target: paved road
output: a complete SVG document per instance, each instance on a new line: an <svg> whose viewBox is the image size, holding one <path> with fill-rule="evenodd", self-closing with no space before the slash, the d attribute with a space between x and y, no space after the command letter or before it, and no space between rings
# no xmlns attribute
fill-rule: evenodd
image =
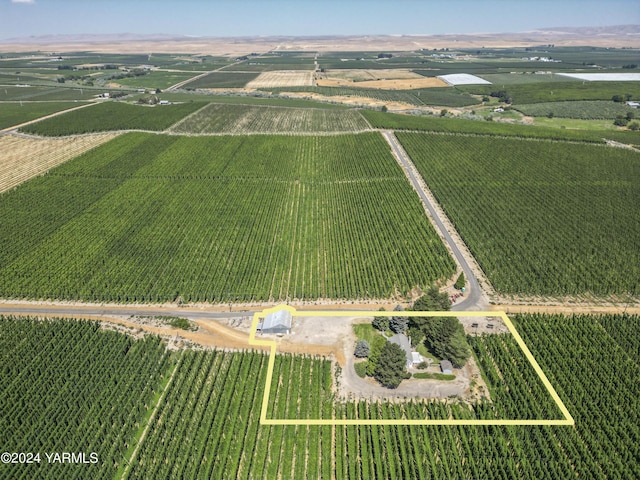
<svg viewBox="0 0 640 480"><path fill-rule="evenodd" d="M9 134L14 134L16 130L20 128L46 119L55 117L76 110L89 107L93 105L96 105L101 102L93 101L89 101L88 103L84 103L81 105L49 114L23 123L5 128L0 130L0 135Z"/></svg>
<svg viewBox="0 0 640 480"><path fill-rule="evenodd" d="M452 310L457 311L478 311L487 309L488 303L470 266L446 228L439 214L433 205L430 199L423 189L414 172L413 164L392 131L382 131L383 136L389 144L396 157L399 161L405 172L433 219L436 227L453 253L455 258L462 268L467 282L465 296L464 300L458 302L452 306Z"/></svg>
<svg viewBox="0 0 640 480"><path fill-rule="evenodd" d="M131 305L120 307L116 306L68 305L15 304L0 304L0 313L5 314L49 315L54 316L59 315L80 316L84 315L97 316L111 316L115 315L122 316L138 315L143 316L175 316L196 319L230 318L246 316L253 316L254 311L213 312L209 311L194 310L186 308L160 308L138 307Z"/></svg>
<svg viewBox="0 0 640 480"><path fill-rule="evenodd" d="M176 90L191 82L204 77L212 73L220 71L224 68L228 68L243 62L244 61L240 60L228 65L224 65L221 67L208 71L204 72L200 74L183 81L177 83L165 89L165 92L168 92Z"/></svg>
<svg viewBox="0 0 640 480"><path fill-rule="evenodd" d="M237 62L227 65L208 71L202 73L192 77L188 79L177 83L165 89L164 91L167 92L173 91L178 89L189 83L201 78L205 77L210 74L221 70L224 68L241 63L238 60Z"/></svg>
<svg viewBox="0 0 640 480"><path fill-rule="evenodd" d="M257 307L246 310L241 310L235 305L232 311L213 311L190 307L176 307L172 306L162 307L150 307L131 305L85 305L41 304L24 302L26 303L0 303L0 314L43 315L54 316L59 315L80 317L85 316L173 316L187 318L196 320L201 319L221 319L245 317L252 317L256 312L260 312L271 306ZM360 312L371 310L361 306L352 306L341 304L327 304L322 310L327 311L356 311ZM304 306L296 306L297 310L304 311Z"/></svg>

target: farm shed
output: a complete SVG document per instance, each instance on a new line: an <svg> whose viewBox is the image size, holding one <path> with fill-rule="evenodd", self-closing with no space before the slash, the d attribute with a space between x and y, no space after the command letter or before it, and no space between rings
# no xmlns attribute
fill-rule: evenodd
<svg viewBox="0 0 640 480"><path fill-rule="evenodd" d="M412 360L412 362L415 366L415 364L419 364L423 362L424 360L422 356L421 356L419 352L411 352Z"/></svg>
<svg viewBox="0 0 640 480"><path fill-rule="evenodd" d="M452 363L448 360L444 360L440 362L440 367L443 374L453 374L453 367Z"/></svg>
<svg viewBox="0 0 640 480"><path fill-rule="evenodd" d="M258 324L258 330L267 334L289 334L291 330L292 320L291 313L285 310L281 310L267 315L262 323Z"/></svg>

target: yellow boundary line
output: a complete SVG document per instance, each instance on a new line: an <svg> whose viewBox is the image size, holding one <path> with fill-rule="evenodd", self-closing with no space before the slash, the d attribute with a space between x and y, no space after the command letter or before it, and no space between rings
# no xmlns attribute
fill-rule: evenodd
<svg viewBox="0 0 640 480"><path fill-rule="evenodd" d="M293 307L286 305L279 305L254 314L249 340L249 345L262 346L268 346L270 350L267 373L260 418L260 423L264 425L545 425L549 426L562 425L575 425L574 420L569 412L505 312L420 312L406 311L402 312L402 316L420 316L487 317L500 317L506 325L563 415L565 419L547 420L525 419L498 419L494 420L454 419L308 419L275 419L267 418L267 412L276 354L277 342L270 340L259 340L255 337L259 321L268 314L281 310L288 310L293 317L316 317L393 316L398 314L394 311L298 311Z"/></svg>

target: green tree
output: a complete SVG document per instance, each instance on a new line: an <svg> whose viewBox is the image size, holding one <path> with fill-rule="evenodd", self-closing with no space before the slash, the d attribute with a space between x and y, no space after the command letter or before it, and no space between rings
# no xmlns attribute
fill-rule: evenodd
<svg viewBox="0 0 640 480"><path fill-rule="evenodd" d="M359 340L356 344L355 348L354 355L359 358L364 358L369 356L370 352L370 347L369 343L365 340Z"/></svg>
<svg viewBox="0 0 640 480"><path fill-rule="evenodd" d="M450 360L455 368L459 368L463 366L471 354L470 348L466 339L463 327L455 317L439 317L437 322L433 322L425 329L426 337L425 343L438 357Z"/></svg>
<svg viewBox="0 0 640 480"><path fill-rule="evenodd" d="M470 348L467 342L463 327L455 317L410 317L411 337L415 339L423 339L427 348L441 358L450 360L455 367L459 368L464 365L471 354ZM437 286L432 286L424 295L416 300L412 308L413 311L450 311L450 302L447 294L439 292Z"/></svg>
<svg viewBox="0 0 640 480"><path fill-rule="evenodd" d="M471 350L464 333L463 326L459 322L460 331L457 331L449 340L446 346L446 351L442 357L443 358L448 358L452 363L455 368L460 368L464 366L471 355Z"/></svg>
<svg viewBox="0 0 640 480"><path fill-rule="evenodd" d="M424 294L415 301L411 309L413 311L449 311L451 305L447 294L439 291L438 287L432 285Z"/></svg>
<svg viewBox="0 0 640 480"><path fill-rule="evenodd" d="M387 341L381 350L375 370L374 377L385 387L393 389L397 388L403 379L409 378L409 374L406 371L406 356L404 350L396 344Z"/></svg>
<svg viewBox="0 0 640 480"><path fill-rule="evenodd" d="M389 329L389 317L381 316L375 316L372 322L372 326L378 330L383 332Z"/></svg>
<svg viewBox="0 0 640 480"><path fill-rule="evenodd" d="M395 333L403 333L407 330L408 326L408 317L404 316L395 316L390 319L389 328Z"/></svg>
<svg viewBox="0 0 640 480"><path fill-rule="evenodd" d="M438 287L432 285L424 294L415 301L411 309L413 311L448 311L451 304L448 295L439 291ZM433 327L434 322L438 322L438 317L409 317L409 336L417 342L426 335L426 330Z"/></svg>
<svg viewBox="0 0 640 480"><path fill-rule="evenodd" d="M380 354L383 347L387 344L387 340L381 335L379 335L371 342L370 347L369 359L367 367L367 375L374 376Z"/></svg>
<svg viewBox="0 0 640 480"><path fill-rule="evenodd" d="M637 121L635 121L628 124L628 129L633 131L637 131L640 130L640 123Z"/></svg>
<svg viewBox="0 0 640 480"><path fill-rule="evenodd" d="M454 287L459 290L463 288L465 285L465 280L464 273L462 272L456 281Z"/></svg>
<svg viewBox="0 0 640 480"><path fill-rule="evenodd" d="M408 316L392 316L389 323L389 328L395 333L403 333L407 330L408 324ZM401 305L397 305L393 310L400 312L405 310Z"/></svg>
<svg viewBox="0 0 640 480"><path fill-rule="evenodd" d="M616 118L614 121L614 125L619 126L626 126L629 122L625 116L620 115L616 117Z"/></svg>

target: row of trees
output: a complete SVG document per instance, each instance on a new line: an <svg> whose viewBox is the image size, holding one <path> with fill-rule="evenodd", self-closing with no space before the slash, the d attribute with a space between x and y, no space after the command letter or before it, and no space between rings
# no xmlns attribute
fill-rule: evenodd
<svg viewBox="0 0 640 480"><path fill-rule="evenodd" d="M408 327L409 321L407 316L398 315L390 317L384 316L375 316L372 322L373 327L382 332L390 330L395 333L404 333ZM394 310L400 312L405 309L399 304ZM380 310L384 312L384 309Z"/></svg>

